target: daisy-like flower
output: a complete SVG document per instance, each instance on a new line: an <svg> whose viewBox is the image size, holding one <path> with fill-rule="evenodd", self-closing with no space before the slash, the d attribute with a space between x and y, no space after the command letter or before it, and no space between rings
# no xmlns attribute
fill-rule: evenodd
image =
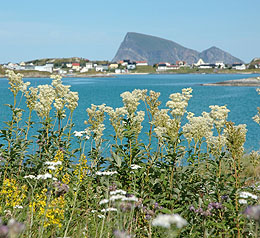
<svg viewBox="0 0 260 238"><path fill-rule="evenodd" d="M108 199L104 199L99 202L100 205L108 203L110 201Z"/></svg>
<svg viewBox="0 0 260 238"><path fill-rule="evenodd" d="M125 195L126 193L126 191L120 189L118 190L112 191L111 190L110 195L122 194Z"/></svg>
<svg viewBox="0 0 260 238"><path fill-rule="evenodd" d="M113 211L117 211L117 209L115 208L109 208L105 209L102 209L101 212L106 212Z"/></svg>
<svg viewBox="0 0 260 238"><path fill-rule="evenodd" d="M36 179L38 180L41 179L45 179L43 180L50 178L52 178L52 175L48 173L47 173L43 175L38 175Z"/></svg>
<svg viewBox="0 0 260 238"><path fill-rule="evenodd" d="M243 192L245 191L242 192L238 195L242 198L247 198L252 197L250 198L255 199L259 198L255 195L249 192Z"/></svg>
<svg viewBox="0 0 260 238"><path fill-rule="evenodd" d="M138 169L142 168L142 167L138 165L133 164L129 167L132 167L130 168L134 170Z"/></svg>
<svg viewBox="0 0 260 238"><path fill-rule="evenodd" d="M244 199L240 199L237 201L241 204L247 204L247 201Z"/></svg>
<svg viewBox="0 0 260 238"><path fill-rule="evenodd" d="M187 221L184 219L178 214L171 214L173 215L167 214L160 214L152 221L152 225L155 226L160 226L166 228L170 228L171 224L174 224L178 227L176 228L181 228L187 225Z"/></svg>
<svg viewBox="0 0 260 238"><path fill-rule="evenodd" d="M82 137L83 136L85 132L83 131L74 131L74 136L77 137Z"/></svg>
<svg viewBox="0 0 260 238"><path fill-rule="evenodd" d="M35 179L37 178L33 175L26 175L28 176L24 176L24 178Z"/></svg>
<svg viewBox="0 0 260 238"><path fill-rule="evenodd" d="M100 171L96 172L96 175L102 176L105 175L109 176L110 175L118 174L118 172L116 171Z"/></svg>

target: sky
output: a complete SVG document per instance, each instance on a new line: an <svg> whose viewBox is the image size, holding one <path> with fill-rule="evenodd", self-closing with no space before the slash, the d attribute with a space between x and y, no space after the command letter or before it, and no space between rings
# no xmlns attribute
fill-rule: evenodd
<svg viewBox="0 0 260 238"><path fill-rule="evenodd" d="M156 36L177 42L183 46L200 52L210 47L215 46L249 63L254 57L260 57L260 33L259 18L260 0L220 0L216 1L208 0L166 0L162 1L148 0L133 0L129 1L115 0L101 0L97 1L89 0L46 0L42 1L28 0L15 0L9 1L1 0L0 5L0 63L27 61L32 59L47 58L81 57L93 60L112 60L116 53L127 32L136 32Z"/></svg>

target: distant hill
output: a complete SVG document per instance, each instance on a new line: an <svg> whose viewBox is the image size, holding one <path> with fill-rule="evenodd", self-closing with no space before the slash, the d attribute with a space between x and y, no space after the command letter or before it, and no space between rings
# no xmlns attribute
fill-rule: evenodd
<svg viewBox="0 0 260 238"><path fill-rule="evenodd" d="M243 63L243 61L222 50L214 46L210 48L201 52L199 55L199 57L203 59L204 62L211 63L216 63L216 61L222 61L226 63L226 64L239 63Z"/></svg>
<svg viewBox="0 0 260 238"><path fill-rule="evenodd" d="M224 61L226 63L242 62L243 61L215 47L213 47L200 53L198 51L187 48L175 42L157 37L133 32L127 33L116 54L112 61L117 61L125 59L129 59L133 61L139 61L143 60L147 61L151 65L160 62L169 62L174 63L178 60L183 60L190 64L197 62L199 58L202 58L204 62L210 63L214 63L217 61Z"/></svg>

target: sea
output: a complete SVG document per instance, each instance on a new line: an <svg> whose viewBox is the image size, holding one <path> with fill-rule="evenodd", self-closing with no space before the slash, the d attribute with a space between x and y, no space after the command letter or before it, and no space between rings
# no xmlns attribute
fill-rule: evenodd
<svg viewBox="0 0 260 238"><path fill-rule="evenodd" d="M162 103L160 108L166 108L166 103L169 99L170 94L180 92L184 88L191 87L193 90L192 97L189 103L187 110L194 113L198 117L203 111L210 112L209 105L226 105L230 111L228 119L236 124L246 124L248 129L247 138L245 145L246 152L260 149L260 126L251 119L257 112L257 107L260 107L260 95L257 94L256 87L216 86L201 86L201 84L219 82L229 80L239 79L260 76L257 74L244 75L246 74L153 74L145 75L117 75L113 77L91 78L62 78L64 85L71 85L71 90L79 92L79 107L75 110L73 118L75 125L74 130L84 130L86 126L84 122L87 118L86 109L93 104L98 105L103 103L114 108L123 106L120 94L126 91L131 91L135 89L146 89L155 91L161 93L160 100ZM4 122L10 120L10 111L5 104L13 104L13 99L12 94L8 89L9 85L7 79L3 78L0 81L0 129L5 126ZM51 84L51 79L47 78L24 78L25 82L29 81L33 87L43 84ZM148 129L148 120L147 118L141 135L141 138L145 138L145 130ZM108 129L104 136L109 139L109 135L113 134L112 128L107 125ZM25 105L22 101L20 106L25 109ZM28 115L24 112L25 117ZM142 106L139 107L142 111ZM186 122L184 119L183 124Z"/></svg>

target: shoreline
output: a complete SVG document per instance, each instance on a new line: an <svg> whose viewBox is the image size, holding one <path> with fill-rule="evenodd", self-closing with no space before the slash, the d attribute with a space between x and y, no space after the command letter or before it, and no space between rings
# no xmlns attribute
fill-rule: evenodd
<svg viewBox="0 0 260 238"><path fill-rule="evenodd" d="M260 77L251 77L253 78L247 78L234 80L230 80L219 82L213 83L199 84L202 86L235 86L252 87L259 87L260 85Z"/></svg>
<svg viewBox="0 0 260 238"><path fill-rule="evenodd" d="M216 74L231 75L229 74L236 75L245 75L258 74L258 72L229 72L231 73L223 72L212 73L196 72L187 73L179 72L146 72L142 73L122 73L116 74L118 73L97 74L78 74L64 75L60 75L64 78L111 78L122 75L174 75L181 74L179 75L188 74L195 74L199 75L212 74ZM200 84L203 86L234 86L235 84L243 86L247 83L242 81L251 79L250 83L249 81L247 82L249 86L253 86L253 84L255 84L260 87L260 79L258 84L257 82L256 84L256 78L251 77L253 78L247 78L243 79L233 80L226 81L214 83L204 84ZM49 75L38 73L28 73L30 74L25 74L24 73L23 78L50 78L50 73ZM2 74L0 74L0 79L2 78L6 78L6 76Z"/></svg>

